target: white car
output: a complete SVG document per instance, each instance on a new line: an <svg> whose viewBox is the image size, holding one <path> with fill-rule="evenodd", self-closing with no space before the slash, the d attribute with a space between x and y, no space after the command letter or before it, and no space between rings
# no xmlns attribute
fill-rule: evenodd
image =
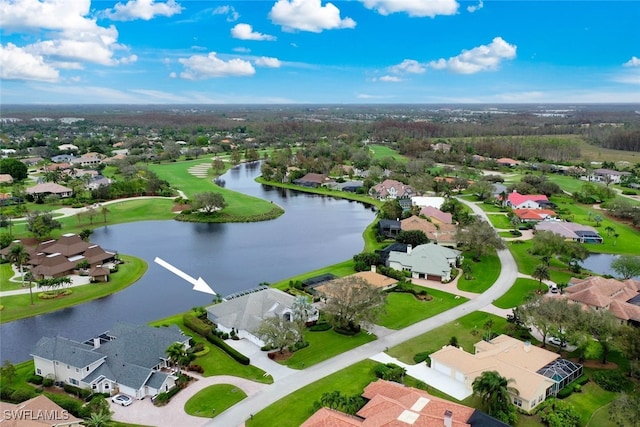
<svg viewBox="0 0 640 427"><path fill-rule="evenodd" d="M112 402L118 404L122 406L128 406L132 404L133 402L132 398L126 395L122 394L116 394L111 398Z"/></svg>
<svg viewBox="0 0 640 427"><path fill-rule="evenodd" d="M556 337L549 337L547 340L548 343L558 346L562 347L566 347L567 344L562 342L562 340Z"/></svg>

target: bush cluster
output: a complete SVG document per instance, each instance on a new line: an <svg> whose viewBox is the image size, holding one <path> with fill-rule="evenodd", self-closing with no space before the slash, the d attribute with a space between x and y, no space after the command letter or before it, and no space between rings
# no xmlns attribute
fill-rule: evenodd
<svg viewBox="0 0 640 427"><path fill-rule="evenodd" d="M430 356L431 352L427 351L425 352L421 352L414 355L413 358L414 362L417 363L426 362L430 367Z"/></svg>
<svg viewBox="0 0 640 427"><path fill-rule="evenodd" d="M323 322L319 323L316 323L316 324L309 327L309 331L316 331L320 332L329 330L332 326L327 322Z"/></svg>
<svg viewBox="0 0 640 427"><path fill-rule="evenodd" d="M206 323L201 319L190 313L185 313L183 316L183 322L186 327L200 335L206 337L212 333L212 327Z"/></svg>
<svg viewBox="0 0 640 427"><path fill-rule="evenodd" d="M70 394L72 394L80 398L85 399L93 393L88 389L84 389L65 383L63 386L64 391Z"/></svg>
<svg viewBox="0 0 640 427"><path fill-rule="evenodd" d="M204 373L204 368L201 366L197 364L190 364L187 369L190 371L201 373L201 374Z"/></svg>
<svg viewBox="0 0 640 427"><path fill-rule="evenodd" d="M629 388L631 382L618 370L608 370L604 371L598 371L593 374L593 379L595 383L605 390L615 392L620 392L624 390Z"/></svg>
<svg viewBox="0 0 640 427"><path fill-rule="evenodd" d="M403 378L406 372L404 368L392 363L385 364L380 364L376 366L374 370L376 377L386 380L391 381L402 383Z"/></svg>
<svg viewBox="0 0 640 427"><path fill-rule="evenodd" d="M42 384L44 379L43 377L39 375L33 374L34 375L30 375L27 379L28 382L33 384L40 385Z"/></svg>

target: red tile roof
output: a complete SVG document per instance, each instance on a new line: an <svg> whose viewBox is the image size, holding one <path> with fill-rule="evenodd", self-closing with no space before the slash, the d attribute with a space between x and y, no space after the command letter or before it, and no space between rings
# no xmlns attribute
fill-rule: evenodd
<svg viewBox="0 0 640 427"><path fill-rule="evenodd" d="M508 201L514 206L518 206L523 203L529 201L533 201L537 202L544 201L548 201L547 195L524 195L514 191L508 195Z"/></svg>

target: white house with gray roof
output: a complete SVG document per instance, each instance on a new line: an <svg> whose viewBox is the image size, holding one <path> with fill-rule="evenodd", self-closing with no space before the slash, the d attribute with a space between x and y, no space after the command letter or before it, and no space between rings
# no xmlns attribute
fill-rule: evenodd
<svg viewBox="0 0 640 427"><path fill-rule="evenodd" d="M36 374L82 388L87 388L95 392L108 393L120 392L139 399L165 392L174 387L177 377L163 369L171 366L165 351L174 342L183 343L188 349L190 337L184 335L176 326L159 328L117 323L112 330L83 344L63 337L44 337L39 340L32 354Z"/></svg>
<svg viewBox="0 0 640 427"><path fill-rule="evenodd" d="M293 321L293 312L292 308L295 297L277 289L271 288L265 288L243 294L206 308L208 319L217 324L217 329L227 333L234 329L239 338L248 340L261 347L265 345L264 341L254 334L262 321L270 317L281 316L288 320ZM318 319L318 314L316 313L307 320L313 321Z"/></svg>
<svg viewBox="0 0 640 427"><path fill-rule="evenodd" d="M399 271L406 271L410 272L412 278L416 278L446 282L451 281L451 269L462 261L462 252L457 250L431 243L420 245L413 248L409 244L406 252L391 251L388 259L387 266Z"/></svg>

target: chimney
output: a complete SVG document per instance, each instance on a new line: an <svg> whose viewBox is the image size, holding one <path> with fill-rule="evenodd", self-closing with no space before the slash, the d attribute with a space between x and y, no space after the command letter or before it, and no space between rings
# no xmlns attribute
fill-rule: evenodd
<svg viewBox="0 0 640 427"><path fill-rule="evenodd" d="M376 265L371 265L371 272L372 272L376 273L377 272L377 268Z"/></svg>
<svg viewBox="0 0 640 427"><path fill-rule="evenodd" d="M452 427L452 419L453 415L452 411L448 410L446 410L444 414L444 427Z"/></svg>
<svg viewBox="0 0 640 427"><path fill-rule="evenodd" d="M524 351L528 353L529 351L530 353L531 346L531 342L529 341L525 341L524 344Z"/></svg>
<svg viewBox="0 0 640 427"><path fill-rule="evenodd" d="M98 337L94 337L93 340L93 348L96 349L100 347L100 338Z"/></svg>
<svg viewBox="0 0 640 427"><path fill-rule="evenodd" d="M411 254L412 252L412 246L413 245L409 244L407 246L407 254Z"/></svg>

